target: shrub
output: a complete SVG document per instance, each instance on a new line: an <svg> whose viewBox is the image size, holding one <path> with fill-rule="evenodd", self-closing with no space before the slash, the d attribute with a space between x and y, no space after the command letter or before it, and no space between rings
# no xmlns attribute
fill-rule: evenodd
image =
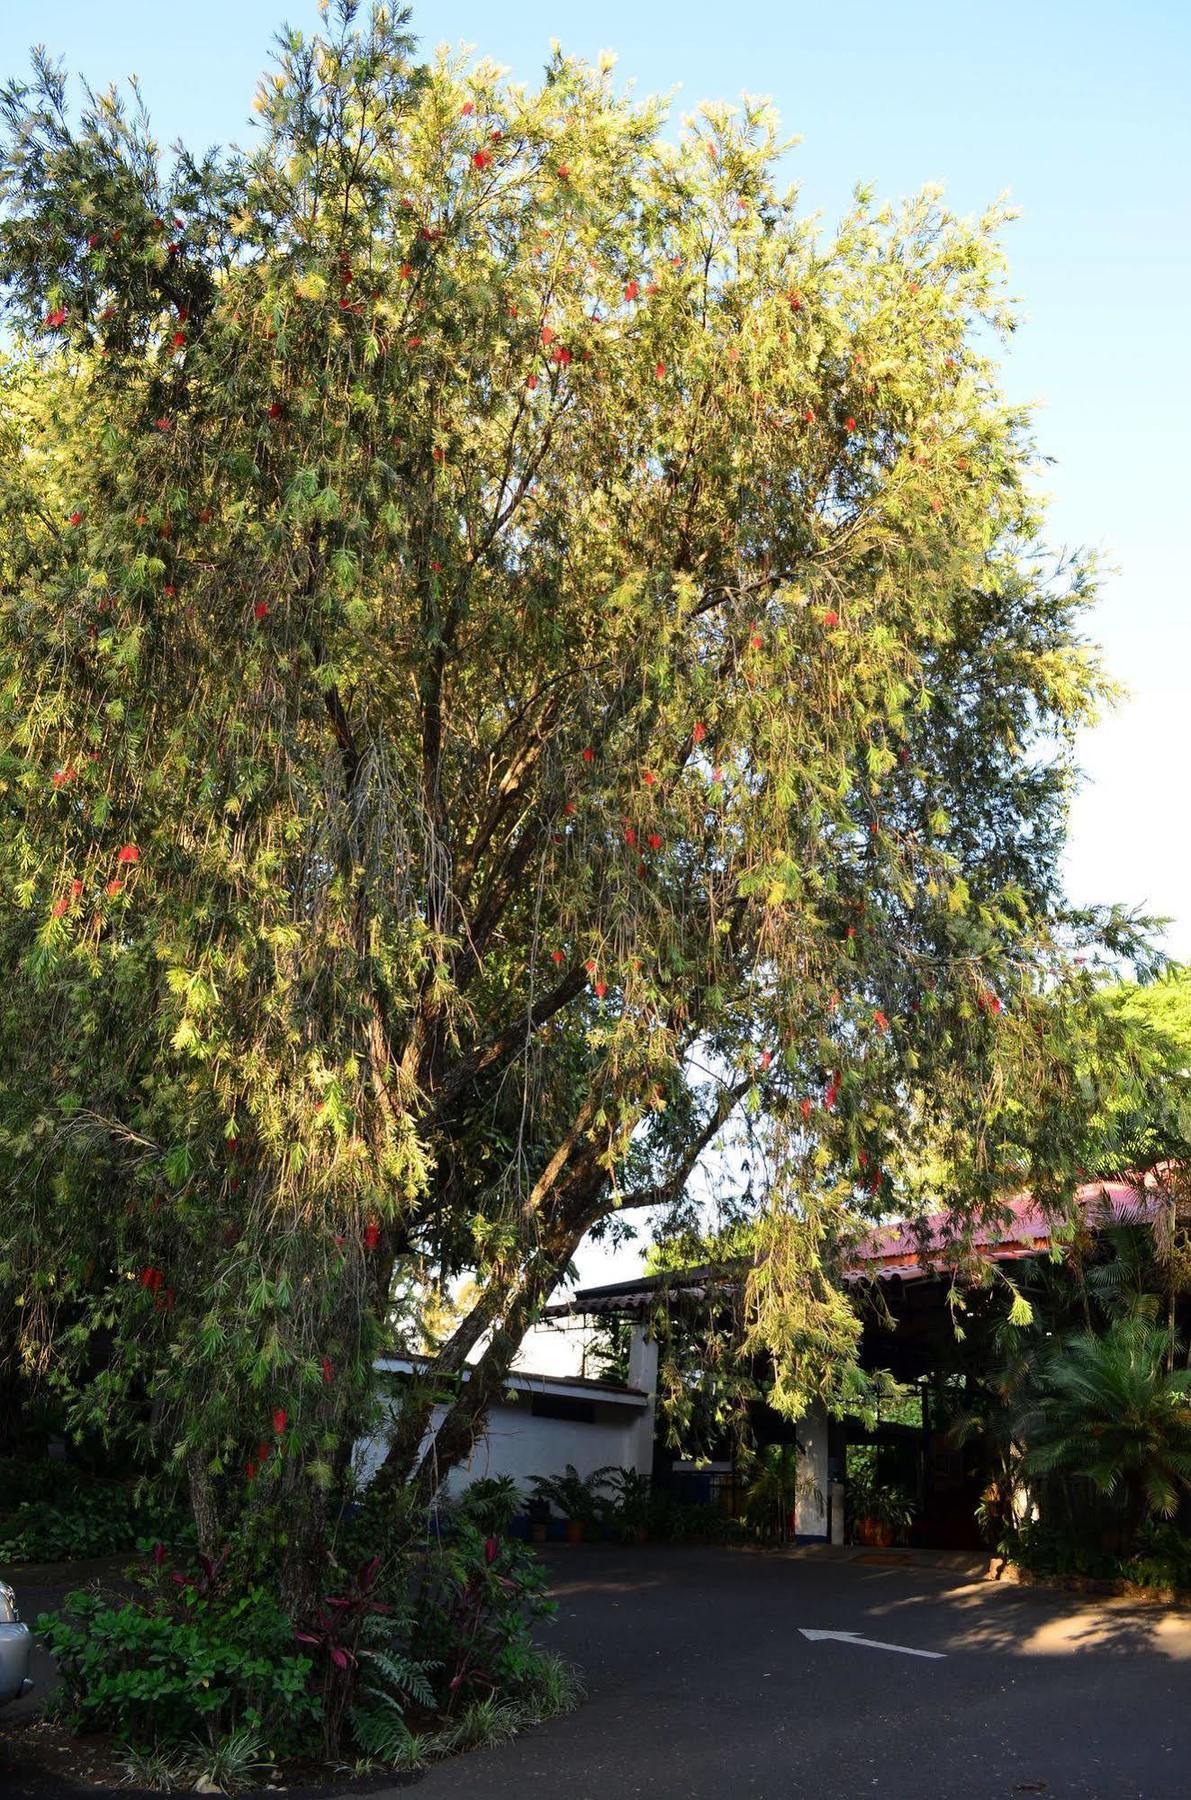
<svg viewBox="0 0 1191 1800"><path fill-rule="evenodd" d="M307 1749L316 1742L321 1702L310 1690L311 1659L295 1645L292 1628L274 1597L257 1587L231 1598L179 1586L173 1600L158 1592L114 1606L95 1591L70 1593L59 1615L42 1615L36 1626L57 1663L64 1684L58 1708L73 1730L109 1732L132 1746L145 1749L197 1739L213 1745L244 1726L282 1753Z"/></svg>
<svg viewBox="0 0 1191 1800"><path fill-rule="evenodd" d="M47 1496L26 1498L0 1522L0 1563L75 1560L134 1550L144 1539L166 1539L175 1543L186 1536L189 1522L173 1502L163 1503L146 1492L121 1483L103 1482L77 1475L67 1475Z"/></svg>

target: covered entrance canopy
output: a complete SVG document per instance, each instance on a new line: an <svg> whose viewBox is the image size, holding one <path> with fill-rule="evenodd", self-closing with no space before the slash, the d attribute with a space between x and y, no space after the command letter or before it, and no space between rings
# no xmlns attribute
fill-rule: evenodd
<svg viewBox="0 0 1191 1800"><path fill-rule="evenodd" d="M809 1485L821 1496L821 1505L799 1506L799 1535L841 1538L848 1468L865 1462L871 1479L905 1491L913 1507L910 1541L939 1548L975 1548L980 1541L975 1512L988 1475L978 1438L961 1445L951 1427L971 1374L959 1354L953 1306L958 1292L970 1317L997 1301L997 1272L1060 1251L1071 1238L1028 1193L1005 1202L994 1217L972 1227L949 1213L878 1226L860 1241L844 1274L863 1322L862 1365L869 1371L885 1370L912 1390L911 1397L869 1427L858 1416L808 1418L796 1427ZM731 1305L741 1292L745 1269L699 1267L579 1290L550 1312L648 1322L662 1309L670 1320ZM1114 1223L1151 1220L1162 1201L1149 1187L1122 1179L1084 1184L1075 1195L1076 1226L1090 1248L1098 1232ZM790 1439L790 1424L763 1408L754 1422L760 1442ZM671 1480L677 1459L660 1434L655 1444L655 1478Z"/></svg>

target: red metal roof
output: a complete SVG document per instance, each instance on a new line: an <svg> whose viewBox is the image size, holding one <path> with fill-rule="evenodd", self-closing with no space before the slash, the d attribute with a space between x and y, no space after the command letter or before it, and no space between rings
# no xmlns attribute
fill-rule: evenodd
<svg viewBox="0 0 1191 1800"><path fill-rule="evenodd" d="M1007 1199L985 1222L970 1226L964 1215L940 1213L878 1226L861 1239L844 1277L852 1285L872 1279L914 1281L951 1273L973 1258L991 1263L1008 1262L1046 1253L1052 1247L1054 1224L1030 1193ZM744 1271L695 1269L580 1290L570 1299L547 1308L548 1314L630 1314L648 1312L662 1292L700 1300L716 1289L730 1289L741 1281ZM1158 1202L1152 1189L1123 1180L1107 1180L1084 1184L1073 1198L1090 1227L1102 1226L1113 1219L1152 1218Z"/></svg>
<svg viewBox="0 0 1191 1800"><path fill-rule="evenodd" d="M1051 1248L1054 1225L1032 1196L1024 1193L1005 1202L998 1216L971 1227L956 1214L932 1214L915 1221L900 1221L874 1229L860 1242L846 1278L856 1281L874 1278L916 1280L947 1272L971 1255L990 1263L1017 1260L1047 1252ZM1120 1180L1084 1184L1073 1198L1090 1223L1105 1223L1110 1218L1151 1217L1156 1199L1142 1187Z"/></svg>

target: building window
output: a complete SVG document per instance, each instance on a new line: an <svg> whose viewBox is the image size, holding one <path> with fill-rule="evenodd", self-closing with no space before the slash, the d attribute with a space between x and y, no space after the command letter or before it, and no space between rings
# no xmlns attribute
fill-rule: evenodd
<svg viewBox="0 0 1191 1800"><path fill-rule="evenodd" d="M557 1394L533 1392L530 1397L531 1416L579 1423L594 1423L596 1419L595 1401Z"/></svg>

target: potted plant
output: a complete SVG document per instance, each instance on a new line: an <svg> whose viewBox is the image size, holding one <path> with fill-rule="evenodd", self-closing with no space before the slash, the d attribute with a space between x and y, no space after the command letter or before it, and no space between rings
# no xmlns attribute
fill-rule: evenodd
<svg viewBox="0 0 1191 1800"><path fill-rule="evenodd" d="M851 1536L854 1542L868 1547L888 1548L905 1536L913 1517L915 1506L908 1492L898 1483L881 1483L877 1478L875 1458L849 1469L847 1485L847 1502L852 1523Z"/></svg>
<svg viewBox="0 0 1191 1800"><path fill-rule="evenodd" d="M550 1500L539 1494L535 1494L528 1502L526 1510L529 1523L530 1541L535 1544L545 1544L551 1515Z"/></svg>
<svg viewBox="0 0 1191 1800"><path fill-rule="evenodd" d="M647 1542L649 1534L649 1522L652 1498L651 1478L631 1468L611 1467L597 1472L597 1476L606 1477L604 1484L611 1492L611 1501L607 1511L607 1521L621 1541Z"/></svg>
<svg viewBox="0 0 1191 1800"><path fill-rule="evenodd" d="M547 1519L551 1506L556 1507L565 1520L566 1541L572 1544L583 1543L586 1529L600 1523L605 1507L596 1489L604 1483L606 1471L598 1470L589 1478L580 1477L574 1466L568 1464L562 1476L533 1476L530 1482L535 1502L545 1502Z"/></svg>

